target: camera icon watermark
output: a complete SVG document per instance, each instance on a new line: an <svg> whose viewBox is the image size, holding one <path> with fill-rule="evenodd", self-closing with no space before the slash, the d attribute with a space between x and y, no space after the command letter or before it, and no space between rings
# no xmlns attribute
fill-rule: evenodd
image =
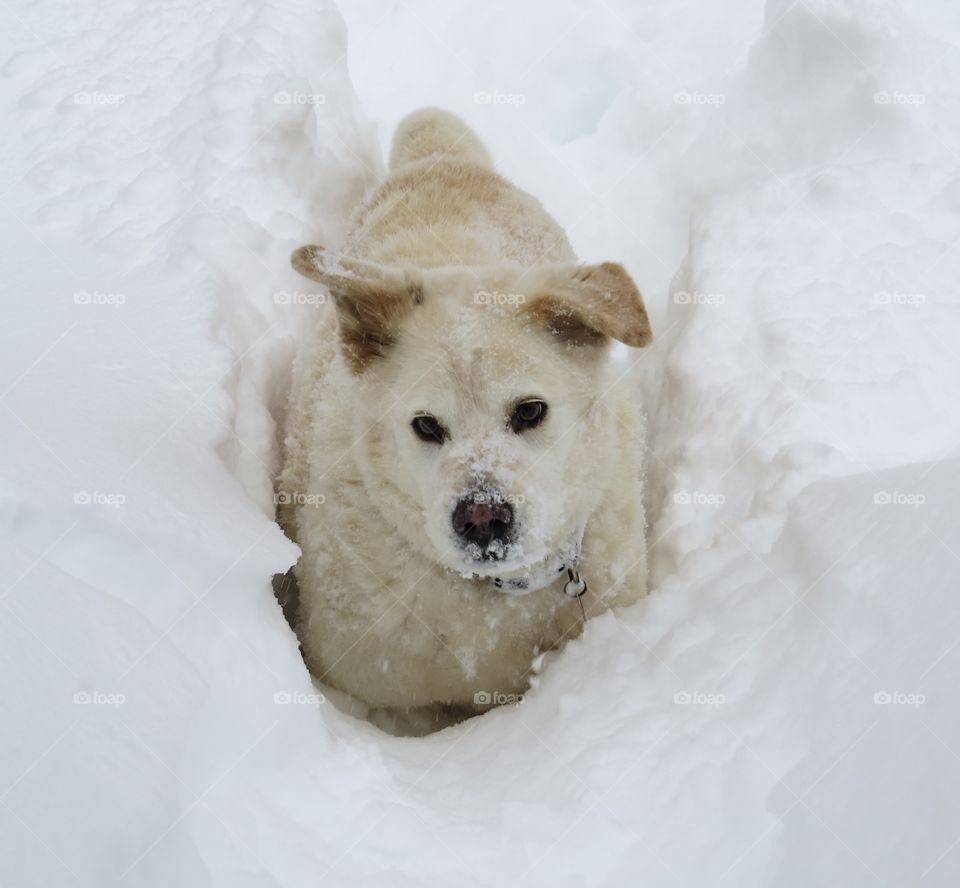
<svg viewBox="0 0 960 888"><path fill-rule="evenodd" d="M895 90L894 91L883 90L873 93L873 101L875 105L913 106L915 107L925 104L926 100L926 95L922 93L907 93Z"/></svg>
<svg viewBox="0 0 960 888"><path fill-rule="evenodd" d="M274 704L279 705L305 705L318 707L322 705L326 702L325 695L318 693L310 693L299 691L290 691L284 690L275 692L273 696Z"/></svg>
<svg viewBox="0 0 960 888"><path fill-rule="evenodd" d="M465 498L477 505L500 505L504 504L515 505L523 505L526 501L525 495L521 494L506 494L500 491L494 490L478 490L467 494Z"/></svg>
<svg viewBox="0 0 960 888"><path fill-rule="evenodd" d="M708 507L718 508L725 503L726 499L724 495L719 493L712 493L695 490L682 490L673 494L673 502L678 505L710 506Z"/></svg>
<svg viewBox="0 0 960 888"><path fill-rule="evenodd" d="M473 304L499 307L504 306L518 306L523 304L526 300L526 295L521 293L506 293L494 291L481 290L474 294Z"/></svg>
<svg viewBox="0 0 960 888"><path fill-rule="evenodd" d="M305 493L298 491L277 491L274 496L274 504L278 506L308 506L316 508L324 504L326 499L324 494L315 494Z"/></svg>
<svg viewBox="0 0 960 888"><path fill-rule="evenodd" d="M673 93L673 103L677 105L692 106L698 105L719 107L725 104L726 98L725 94L721 93L706 93L698 91L691 91L684 90Z"/></svg>
<svg viewBox="0 0 960 888"><path fill-rule="evenodd" d="M499 691L479 691L474 694L474 704L478 706L490 706L521 705L525 699L523 694L506 693Z"/></svg>
<svg viewBox="0 0 960 888"><path fill-rule="evenodd" d="M673 700L676 705L693 706L706 706L714 708L718 708L726 703L726 699L725 695L716 693L707 693L696 691L683 690L678 692L673 695Z"/></svg>
<svg viewBox="0 0 960 888"><path fill-rule="evenodd" d="M881 491L875 492L873 499L875 505L886 506L884 505L907 506L917 509L927 501L925 495L921 493L908 493L895 490L893 491Z"/></svg>
<svg viewBox="0 0 960 888"><path fill-rule="evenodd" d="M315 106L324 105L326 102L326 97L324 93L292 91L279 91L274 94L273 99L274 104L281 105L307 106L311 105Z"/></svg>
<svg viewBox="0 0 960 888"><path fill-rule="evenodd" d="M874 294L874 304L880 305L918 307L926 302L926 298L925 294L919 293L908 293L897 291L879 291Z"/></svg>
<svg viewBox="0 0 960 888"><path fill-rule="evenodd" d="M708 293L699 291L677 290L672 295L673 303L679 305L718 306L725 304L726 300L725 294L717 293Z"/></svg>
<svg viewBox="0 0 960 888"><path fill-rule="evenodd" d="M107 692L95 690L93 691L80 691L73 694L73 702L75 705L90 706L108 706L117 709L124 705L126 701L126 696L121 693Z"/></svg>
<svg viewBox="0 0 960 888"><path fill-rule="evenodd" d="M526 100L525 94L519 93L511 93L495 91L479 91L474 93L473 100L476 105L501 106L511 106L517 108L525 104Z"/></svg>
<svg viewBox="0 0 960 888"><path fill-rule="evenodd" d="M906 706L917 709L926 702L926 698L924 694L920 693L908 693L894 690L896 691L879 691L873 694L873 700L875 705L891 706Z"/></svg>
<svg viewBox="0 0 960 888"><path fill-rule="evenodd" d="M82 290L73 293L73 301L75 305L92 306L102 306L119 307L125 304L126 300L126 295L121 293L108 293L97 291L90 291Z"/></svg>
<svg viewBox="0 0 960 888"><path fill-rule="evenodd" d="M273 303L279 305L305 305L313 307L319 307L327 303L327 297L325 293L320 293L282 290L273 293Z"/></svg>
<svg viewBox="0 0 960 888"><path fill-rule="evenodd" d="M83 506L92 505L101 505L110 506L114 508L119 508L125 504L126 498L124 494L120 493L109 493L96 490L91 491L83 490L73 492L73 501L75 505Z"/></svg>
<svg viewBox="0 0 960 888"><path fill-rule="evenodd" d="M119 93L111 93L96 91L82 91L73 94L73 102L75 105L90 106L113 106L117 107L123 104L126 100L125 94Z"/></svg>

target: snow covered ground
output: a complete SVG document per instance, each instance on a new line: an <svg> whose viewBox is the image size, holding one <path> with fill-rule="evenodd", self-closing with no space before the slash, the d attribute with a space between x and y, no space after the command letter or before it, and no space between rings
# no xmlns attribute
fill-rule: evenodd
<svg viewBox="0 0 960 888"><path fill-rule="evenodd" d="M23 0L2 6L0 217L3 221L0 520L3 584L0 602L0 885L191 886L410 885L955 886L960 878L960 711L953 677L960 668L960 52L960 15L951 0L745 0L722 4L616 0L553 3L221 0L66 5L60 0ZM337 709L312 686L269 585L297 556L271 519L276 429L291 353L318 311L286 257L302 241L336 244L352 204L381 171L383 148L400 116L424 103L450 107L478 127L502 171L546 202L584 259L625 261L646 294L658 341L636 360L651 423L650 492L652 595L640 606L596 620L548 666L525 701L420 740L393 738Z"/></svg>

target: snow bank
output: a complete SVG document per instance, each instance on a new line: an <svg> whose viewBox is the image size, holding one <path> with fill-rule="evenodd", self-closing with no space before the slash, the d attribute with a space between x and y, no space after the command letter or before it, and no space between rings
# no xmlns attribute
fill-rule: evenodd
<svg viewBox="0 0 960 888"><path fill-rule="evenodd" d="M960 771L960 725L949 682L958 665L958 333L958 24L950 6L770 1L696 10L665 3L501 7L423 2L389 10L369 0L333 5L296 2L72 8L38 0L11 13L1 101L8 122L3 168L5 326L1 497L5 581L0 618L5 728L0 744L0 872L11 885L241 885L498 883L789 886L819 884L955 885L960 869L960 823L953 800ZM286 268L288 251L300 241L338 242L349 207L381 168L381 148L401 114L426 102L454 108L480 128L501 168L546 201L584 258L624 260L644 287L659 339L638 361L653 432L650 466L653 595L639 607L591 622L582 638L551 659L525 701L420 741L391 738L335 709L311 684L269 586L297 555L271 521L275 434L290 355L321 298Z"/></svg>

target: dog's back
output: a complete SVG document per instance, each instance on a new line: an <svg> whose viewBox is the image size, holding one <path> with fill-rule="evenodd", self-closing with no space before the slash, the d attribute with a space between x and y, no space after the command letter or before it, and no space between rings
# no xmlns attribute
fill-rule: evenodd
<svg viewBox="0 0 960 888"><path fill-rule="evenodd" d="M388 177L362 205L343 251L350 255L385 265L422 268L446 266L485 266L507 263L529 266L576 261L564 231L534 198L494 172L490 156L478 135L463 120L441 109L425 108L408 115L397 127L391 151Z"/></svg>
<svg viewBox="0 0 960 888"><path fill-rule="evenodd" d="M400 122L394 135L389 163L390 173L396 173L403 167L426 160L441 160L472 164L482 167L492 168L490 155L476 133L454 114L437 108L423 108L408 115Z"/></svg>

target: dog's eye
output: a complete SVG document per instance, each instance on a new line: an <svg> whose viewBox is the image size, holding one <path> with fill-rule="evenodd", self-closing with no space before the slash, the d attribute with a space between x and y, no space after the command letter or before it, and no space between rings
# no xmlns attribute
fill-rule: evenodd
<svg viewBox="0 0 960 888"><path fill-rule="evenodd" d="M512 430L517 434L537 426L545 419L547 412L547 403L537 399L529 399L516 405L511 416L510 423Z"/></svg>
<svg viewBox="0 0 960 888"><path fill-rule="evenodd" d="M411 425L418 437L425 441L438 444L443 444L445 440L449 438L449 434L443 425L434 416L427 414L421 414L413 418Z"/></svg>

